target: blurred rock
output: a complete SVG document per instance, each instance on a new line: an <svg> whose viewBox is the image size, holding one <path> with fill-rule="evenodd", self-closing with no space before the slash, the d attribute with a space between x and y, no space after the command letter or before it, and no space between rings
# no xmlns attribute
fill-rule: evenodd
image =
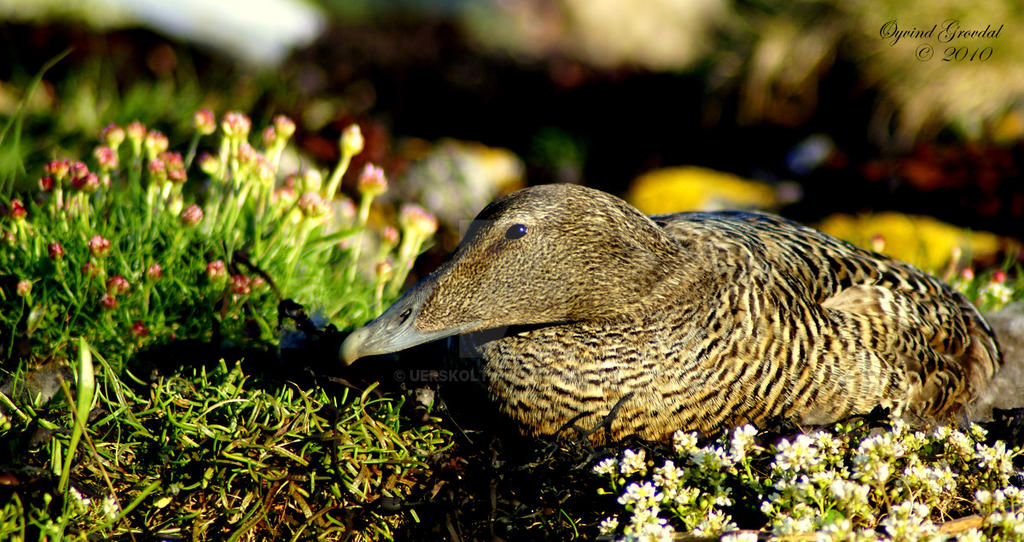
<svg viewBox="0 0 1024 542"><path fill-rule="evenodd" d="M817 226L820 230L850 242L865 249L875 250L912 264L928 272L935 272L945 267L958 247L967 261L993 257L1002 250L1009 250L1016 242L987 232L980 232L963 229L927 216L910 215L893 212L882 212L874 214L857 215L837 214L829 216Z"/></svg>
<svg viewBox="0 0 1024 542"><path fill-rule="evenodd" d="M646 214L656 214L686 211L705 211L725 209L751 209L768 210L775 209L781 205L799 199L800 191L797 186L787 183L776 185L747 179L731 174L694 166L683 166L656 170L642 175L633 182L625 196L628 201Z"/></svg>
<svg viewBox="0 0 1024 542"><path fill-rule="evenodd" d="M479 143L446 139L432 146L421 141L407 145L405 154L416 153L411 147L424 147L396 183L390 196L402 201L415 201L436 215L440 222L455 232L461 232L473 217L488 203L500 194L512 191L523 186L524 164L515 154L505 149L489 147Z"/></svg>

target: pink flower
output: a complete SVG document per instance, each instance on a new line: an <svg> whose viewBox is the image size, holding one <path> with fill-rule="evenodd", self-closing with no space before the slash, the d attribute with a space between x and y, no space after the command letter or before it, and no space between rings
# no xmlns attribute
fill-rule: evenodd
<svg viewBox="0 0 1024 542"><path fill-rule="evenodd" d="M51 259L55 260L59 260L63 258L65 253L63 247L59 242L52 242L47 245L48 254Z"/></svg>
<svg viewBox="0 0 1024 542"><path fill-rule="evenodd" d="M166 136L160 132L155 130L149 132L146 136L144 142L147 152L149 152L151 156L155 156L167 150L169 144Z"/></svg>
<svg viewBox="0 0 1024 542"><path fill-rule="evenodd" d="M149 334L149 330L141 320L138 320L132 323L131 329L134 336L139 337L145 336Z"/></svg>
<svg viewBox="0 0 1024 542"><path fill-rule="evenodd" d="M68 173L71 179L84 177L90 172L86 164L80 161L70 161L68 165Z"/></svg>
<svg viewBox="0 0 1024 542"><path fill-rule="evenodd" d="M18 281L16 288L16 292L18 296L23 297L27 297L31 293L32 287L32 282L26 279Z"/></svg>
<svg viewBox="0 0 1024 542"><path fill-rule="evenodd" d="M387 189L387 180L382 169L373 165L368 163L361 173L357 183L358 190L365 196L374 197L384 193Z"/></svg>
<svg viewBox="0 0 1024 542"><path fill-rule="evenodd" d="M99 235L95 235L90 238L88 244L92 257L101 257L106 256L110 249L111 245L110 241Z"/></svg>
<svg viewBox="0 0 1024 542"><path fill-rule="evenodd" d="M295 123L288 117L283 115L279 115L274 117L273 121L274 127L277 133L278 137L284 138L286 139L291 137L295 133L296 127Z"/></svg>
<svg viewBox="0 0 1024 542"><path fill-rule="evenodd" d="M44 176L39 179L39 185L40 191L45 192L52 191L55 185L53 177L49 176Z"/></svg>
<svg viewBox="0 0 1024 542"><path fill-rule="evenodd" d="M433 215L417 205L413 204L403 204L399 213L399 223L404 230L423 236L428 236L433 234L437 228L437 220Z"/></svg>
<svg viewBox="0 0 1024 542"><path fill-rule="evenodd" d="M123 275L117 275L109 278L106 282L107 292L115 296L125 293L130 289L130 285Z"/></svg>
<svg viewBox="0 0 1024 542"><path fill-rule="evenodd" d="M128 124L125 128L126 135L129 140L132 141L134 145L140 145L145 137L147 132L146 126L137 120L135 120Z"/></svg>
<svg viewBox="0 0 1024 542"><path fill-rule="evenodd" d="M58 183L60 182L68 175L70 167L70 162L67 160L53 160L46 165L45 170L48 174L52 175Z"/></svg>
<svg viewBox="0 0 1024 542"><path fill-rule="evenodd" d="M113 123L107 125L102 131L101 136L101 140L108 146L116 150L124 140L126 136L125 130Z"/></svg>
<svg viewBox="0 0 1024 542"><path fill-rule="evenodd" d="M193 114L193 127L202 135L208 135L213 133L216 129L216 122L214 114L208 109L204 108L197 111Z"/></svg>
<svg viewBox="0 0 1024 542"><path fill-rule="evenodd" d="M162 277L162 269L160 265L156 263L152 263L147 269L146 274L146 278L151 281L154 281Z"/></svg>
<svg viewBox="0 0 1024 542"><path fill-rule="evenodd" d="M247 137L251 128L251 121L245 114L235 111L226 114L223 119L221 125L222 129L227 136L231 138L243 139Z"/></svg>
<svg viewBox="0 0 1024 542"><path fill-rule="evenodd" d="M393 247L398 244L399 238L399 233L397 229L389 225L384 227L381 233L381 243L389 247Z"/></svg>
<svg viewBox="0 0 1024 542"><path fill-rule="evenodd" d="M244 295L250 293L251 290L250 285L250 278L240 274L236 274L231 277L231 292L238 295Z"/></svg>
<svg viewBox="0 0 1024 542"><path fill-rule="evenodd" d="M329 213L329 207L322 197L318 194L314 192L306 192L300 196L297 205L304 216L312 218L317 218L325 216Z"/></svg>
<svg viewBox="0 0 1024 542"><path fill-rule="evenodd" d="M11 199L9 203L10 207L8 211L8 216L15 221L24 221L27 215L27 211L23 203L20 199Z"/></svg>
<svg viewBox="0 0 1024 542"><path fill-rule="evenodd" d="M221 260L216 260L207 264L206 273L209 280L213 283L223 282L227 277L226 267L224 262Z"/></svg>
<svg viewBox="0 0 1024 542"><path fill-rule="evenodd" d="M262 135L262 140L265 146L270 147L274 145L278 141L278 136L276 131L273 126L269 126L264 129Z"/></svg>
<svg viewBox="0 0 1024 542"><path fill-rule="evenodd" d="M999 284L1005 283L1007 278L1007 273L1003 270L996 270L993 274L992 281Z"/></svg>
<svg viewBox="0 0 1024 542"><path fill-rule="evenodd" d="M88 193L95 193L100 187L100 178L94 173L87 173L86 175L72 178L71 183L72 187L80 191Z"/></svg>
<svg viewBox="0 0 1024 542"><path fill-rule="evenodd" d="M108 310L112 310L118 306L118 300L114 296L109 293L104 293L100 300L100 303L103 308Z"/></svg>
<svg viewBox="0 0 1024 542"><path fill-rule="evenodd" d="M204 216L202 208L196 204L192 204L181 212L180 219L182 224L189 227L194 226L201 222Z"/></svg>

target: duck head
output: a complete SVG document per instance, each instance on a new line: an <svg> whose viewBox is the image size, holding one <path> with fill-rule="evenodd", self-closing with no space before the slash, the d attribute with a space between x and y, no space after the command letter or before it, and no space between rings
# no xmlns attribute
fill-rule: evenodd
<svg viewBox="0 0 1024 542"><path fill-rule="evenodd" d="M647 306L679 273L679 257L686 252L684 243L670 237L656 224L623 200L600 191L575 185L558 184L537 186L514 192L487 205L473 221L450 259L402 296L378 318L346 337L339 355L348 365L360 357L394 352L448 336L515 325L551 324L616 318Z"/></svg>

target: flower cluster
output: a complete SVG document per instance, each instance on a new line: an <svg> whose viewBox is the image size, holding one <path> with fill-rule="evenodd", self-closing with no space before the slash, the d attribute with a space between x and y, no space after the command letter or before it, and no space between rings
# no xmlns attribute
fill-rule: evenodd
<svg viewBox="0 0 1024 542"><path fill-rule="evenodd" d="M738 531L737 523L781 537L802 536L825 540L862 540L911 541L936 539L942 521L976 513L981 516L980 526L964 530L960 535L963 540L1020 540L1024 534L1024 493L1009 482L1018 473L1013 460L1022 455L1020 449L1008 449L1003 441L985 442L985 431L975 424L965 431L943 425L926 432L913 430L897 420L886 429L868 427L862 422L776 439L769 445L753 426L743 426L703 445L695 433L678 432L673 436L671 456L652 469L644 451L625 450L621 456L601 459L592 472L607 480L625 513L603 519L598 529L621 540L668 540L676 529L702 536L755 536L755 531Z"/></svg>
<svg viewBox="0 0 1024 542"><path fill-rule="evenodd" d="M436 228L434 216L419 207L402 206L396 226L371 221L371 204L389 189L384 170L369 163L357 179L358 204L340 194L340 181L353 157L362 151L363 139L357 125L346 128L339 142L341 158L325 183L322 171L309 167L294 175L279 176L279 165L297 126L287 117L278 116L251 142L252 122L243 112L229 112L219 120L205 108L193 114L193 138L184 153L174 151L169 137L137 121L105 127L90 162L57 158L44 166L37 193L7 200L0 207L0 234L6 249L0 256L0 274L15 277L9 297L24 301L22 309L41 319L55 319L59 305L107 329L120 329L125 336L149 340L176 334L178 315L194 315L223 302L250 306L244 311L223 311L231 319L238 312L264 318L272 316L270 291L306 302L338 304L324 311L337 316L346 305L344 326L370 319L403 284L414 260ZM376 248L360 258L365 241ZM257 327L269 332L273 327L264 323ZM201 333L210 329L195 322ZM52 326L63 330L67 322Z"/></svg>

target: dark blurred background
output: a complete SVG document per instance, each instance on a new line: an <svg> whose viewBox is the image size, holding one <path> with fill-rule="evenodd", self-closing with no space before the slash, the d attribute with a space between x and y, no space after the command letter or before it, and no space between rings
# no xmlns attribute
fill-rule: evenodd
<svg viewBox="0 0 1024 542"><path fill-rule="evenodd" d="M319 1L186 2L170 7L128 0L25 0L2 3L1 16L0 117L19 120L20 139L0 144L0 175L31 187L48 158L89 155L103 125L137 119L166 130L173 143L187 141L191 111L201 108L248 111L258 127L276 113L291 115L300 126L294 163L329 167L337 155L337 138L344 125L359 122L369 145L360 159L385 164L397 199L418 199L437 213L450 230L441 247L450 249L459 227L491 197L524 184L580 182L621 195L648 212L744 206L775 211L938 270L956 245L982 266L1018 258L1024 222L1024 12L1008 1L936 2L911 8L900 2L685 0L487 0ZM943 30L975 30L976 34L943 41ZM892 28L919 33L895 38ZM42 72L44 66L67 50L68 54Z"/></svg>

